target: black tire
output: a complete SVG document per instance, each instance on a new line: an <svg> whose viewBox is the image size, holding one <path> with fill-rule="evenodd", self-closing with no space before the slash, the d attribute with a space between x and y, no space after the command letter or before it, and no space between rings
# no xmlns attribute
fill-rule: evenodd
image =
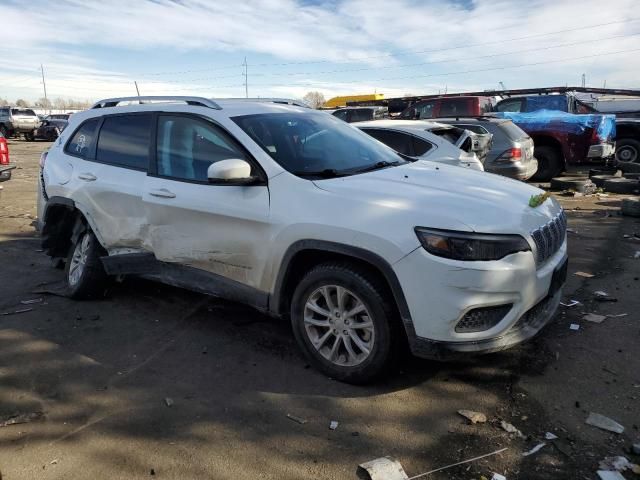
<svg viewBox="0 0 640 480"><path fill-rule="evenodd" d="M316 266L305 275L296 287L291 304L291 316L292 328L297 342L310 362L319 370L330 377L347 383L358 384L367 383L386 374L395 365L401 339L401 329L396 307L385 285L363 269L348 263L332 262ZM340 319L340 315L330 318L325 316L332 325L322 326L309 325L310 332L306 329L304 316L307 303L313 296L318 295L324 285L330 290L336 286L346 289L353 297L345 297L353 302L360 301L366 309L359 319L355 316ZM335 362L328 359L313 345L310 334L319 337L328 336L326 342L334 342L332 346L337 345ZM347 339L353 351L365 356L360 363L349 365L339 365L350 357L346 347ZM355 333L358 329L348 326L350 321L357 325L364 318L370 318L373 332ZM352 341L352 333L365 342L373 341L368 354L358 347L358 343ZM323 308L331 310L326 301ZM337 329L346 329L341 332Z"/></svg>
<svg viewBox="0 0 640 480"><path fill-rule="evenodd" d="M35 137L33 133L31 131L30 133L26 133L24 134L25 140L30 142L35 141Z"/></svg>
<svg viewBox="0 0 640 480"><path fill-rule="evenodd" d="M617 161L622 162L640 163L640 141L632 138L624 138L616 140L616 144L615 157Z"/></svg>
<svg viewBox="0 0 640 480"><path fill-rule="evenodd" d="M8 137L8 134L9 132L6 126L4 125L0 125L0 135L6 137L4 138Z"/></svg>
<svg viewBox="0 0 640 480"><path fill-rule="evenodd" d="M631 179L640 180L640 173L633 173L629 172L631 173L626 173L622 176L624 176L624 178Z"/></svg>
<svg viewBox="0 0 640 480"><path fill-rule="evenodd" d="M584 192L587 185L589 185L590 181L582 177L581 178L571 177L557 177L550 180L550 189L560 191L568 190L572 190L576 192Z"/></svg>
<svg viewBox="0 0 640 480"><path fill-rule="evenodd" d="M625 175L628 173L640 173L640 163L623 162L619 162L618 161L617 166Z"/></svg>
<svg viewBox="0 0 640 480"><path fill-rule="evenodd" d="M538 170L530 180L533 181L548 181L561 173L564 169L564 164L561 152L556 148L551 146L543 145L534 147L534 155L538 162Z"/></svg>
<svg viewBox="0 0 640 480"><path fill-rule="evenodd" d="M601 188L604 186L604 182L607 180L618 178L613 175L595 175L589 178L597 187Z"/></svg>
<svg viewBox="0 0 640 480"><path fill-rule="evenodd" d="M65 279L67 284L66 293L69 298L79 299L98 298L104 296L108 281L108 277L104 270L100 257L106 255L106 253L93 233L88 229L79 234L77 241L71 247L66 261L65 270ZM77 270L72 270L76 264L73 257L79 254L85 259L79 267L80 271L76 278L73 273ZM86 241L86 245L82 244Z"/></svg>
<svg viewBox="0 0 640 480"><path fill-rule="evenodd" d="M609 168L590 169L589 172L589 178L592 178L593 176L608 175L613 175L616 173L617 169L613 167Z"/></svg>
<svg viewBox="0 0 640 480"><path fill-rule="evenodd" d="M605 191L613 193L626 194L634 194L640 192L640 181L631 179L621 178L616 178L614 179L606 180L603 187Z"/></svg>
<svg viewBox="0 0 640 480"><path fill-rule="evenodd" d="M640 217L640 197L636 198L627 198L622 200L621 213L626 216Z"/></svg>

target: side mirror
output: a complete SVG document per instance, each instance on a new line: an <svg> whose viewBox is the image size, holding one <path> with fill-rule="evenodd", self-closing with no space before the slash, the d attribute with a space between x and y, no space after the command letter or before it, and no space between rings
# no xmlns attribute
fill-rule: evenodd
<svg viewBox="0 0 640 480"><path fill-rule="evenodd" d="M212 163L208 168L207 173L208 179L210 183L229 184L244 185L253 183L258 179L251 176L251 165L243 159L228 159Z"/></svg>

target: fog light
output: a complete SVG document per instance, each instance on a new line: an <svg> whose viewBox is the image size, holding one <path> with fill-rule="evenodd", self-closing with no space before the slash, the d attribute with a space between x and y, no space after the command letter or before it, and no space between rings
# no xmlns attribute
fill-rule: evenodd
<svg viewBox="0 0 640 480"><path fill-rule="evenodd" d="M508 304L506 305L502 305L490 307L485 307L474 309L466 313L456 326L455 331L459 333L468 333L485 331L493 327L499 323L511 309L512 304Z"/></svg>

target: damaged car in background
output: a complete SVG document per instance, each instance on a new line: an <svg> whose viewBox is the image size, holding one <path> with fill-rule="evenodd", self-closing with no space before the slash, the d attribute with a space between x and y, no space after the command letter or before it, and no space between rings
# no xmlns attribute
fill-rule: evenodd
<svg viewBox="0 0 640 480"><path fill-rule="evenodd" d="M100 298L108 282L127 275L139 276L238 301L290 321L297 343L312 364L331 378L354 383L368 382L389 371L405 349L422 358L439 358L501 350L532 338L547 324L558 307L567 269L566 217L560 205L537 188L521 182L465 168L420 161L398 153L353 126L320 111L269 101L214 100L196 97L141 97L101 100L92 109L74 115L60 137L42 157L38 193L38 223L45 253L65 264L66 294L73 298Z"/></svg>
<svg viewBox="0 0 640 480"><path fill-rule="evenodd" d="M426 160L466 167L477 170L484 170L483 162L487 155L491 146L492 133L478 134L466 129L434 122L405 120L385 120L381 121L359 122L353 125L401 154Z"/></svg>

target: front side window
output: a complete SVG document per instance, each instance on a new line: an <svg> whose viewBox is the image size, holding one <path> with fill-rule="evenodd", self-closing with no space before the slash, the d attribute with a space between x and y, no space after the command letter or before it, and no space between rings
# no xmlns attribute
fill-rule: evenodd
<svg viewBox="0 0 640 480"><path fill-rule="evenodd" d="M106 117L100 131L97 147L96 160L100 162L117 166L142 170L146 170L148 165L151 125L151 114L138 114L136 115L119 115Z"/></svg>
<svg viewBox="0 0 640 480"><path fill-rule="evenodd" d="M416 106L417 115L419 119L429 119L434 117L434 111L435 101L429 101L427 102L422 102Z"/></svg>
<svg viewBox="0 0 640 480"><path fill-rule="evenodd" d="M233 159L245 159L245 155L236 147L228 134L219 128L203 120L184 116L161 115L158 120L157 141L157 175L179 179L208 182L207 170L211 164L222 160Z"/></svg>
<svg viewBox="0 0 640 480"><path fill-rule="evenodd" d="M65 152L71 155L86 158L90 156L93 150L96 136L96 130L99 122L99 118L93 118L84 122L76 131L69 142L66 144Z"/></svg>
<svg viewBox="0 0 640 480"><path fill-rule="evenodd" d="M356 128L322 112L289 112L260 114L233 117L232 120L281 166L290 172L300 176L312 176L328 172L335 174L353 174L366 169L389 166L391 164L405 163L403 159L392 150L371 139L368 135Z"/></svg>
<svg viewBox="0 0 640 480"><path fill-rule="evenodd" d="M373 119L373 110L369 109L355 109L351 111L351 117L350 122L368 121Z"/></svg>
<svg viewBox="0 0 640 480"><path fill-rule="evenodd" d="M334 116L344 121L347 121L347 115L348 111L346 109L344 110L338 110L334 112L333 113Z"/></svg>

